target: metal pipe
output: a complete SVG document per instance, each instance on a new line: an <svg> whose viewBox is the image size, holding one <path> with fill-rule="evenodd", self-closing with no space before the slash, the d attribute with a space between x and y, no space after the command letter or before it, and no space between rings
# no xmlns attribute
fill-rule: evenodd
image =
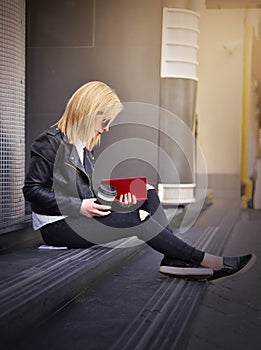
<svg viewBox="0 0 261 350"><path fill-rule="evenodd" d="M253 26L249 22L247 18L248 13L246 13L245 25L244 42L244 55L243 78L243 87L242 110L242 139L241 162L241 182L243 187L242 204L242 208L247 208L248 202L252 199L253 185L252 181L248 178L248 153L249 131L250 105L251 79L252 81L252 50L253 30Z"/></svg>

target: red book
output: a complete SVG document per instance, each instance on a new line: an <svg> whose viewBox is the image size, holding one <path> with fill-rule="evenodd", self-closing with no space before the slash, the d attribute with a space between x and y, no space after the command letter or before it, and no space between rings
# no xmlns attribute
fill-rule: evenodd
<svg viewBox="0 0 261 350"><path fill-rule="evenodd" d="M133 177L131 178L124 178L108 179L104 179L100 182L103 184L109 185L113 187L117 190L116 200L119 200L121 194L125 194L130 192L131 194L136 196L137 200L146 200L147 198L147 190L146 185L147 181L146 177Z"/></svg>

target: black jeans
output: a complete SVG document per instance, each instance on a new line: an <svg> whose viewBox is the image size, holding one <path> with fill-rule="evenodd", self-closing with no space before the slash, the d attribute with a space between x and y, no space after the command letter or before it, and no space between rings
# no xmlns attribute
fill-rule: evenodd
<svg viewBox="0 0 261 350"><path fill-rule="evenodd" d="M203 259L205 253L191 246L173 234L173 232L169 225L164 211L161 205L156 190L149 190L147 200L143 203L139 209L146 210L150 215L142 222L139 217L138 209L130 212L113 212L107 216L103 217L88 218L84 216L75 217L71 217L43 226L40 230L45 243L54 246L66 246L70 248L87 248L97 244L104 244L109 242L115 240L132 236L136 236L141 240L145 242L152 248L168 257L180 259L199 264Z"/></svg>

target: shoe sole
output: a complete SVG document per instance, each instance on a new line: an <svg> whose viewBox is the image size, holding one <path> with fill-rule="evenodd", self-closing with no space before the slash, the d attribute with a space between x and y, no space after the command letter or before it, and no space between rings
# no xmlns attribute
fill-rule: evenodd
<svg viewBox="0 0 261 350"><path fill-rule="evenodd" d="M178 277L185 278L204 279L212 276L214 271L210 268L203 268L197 267L199 268L184 268L180 267L164 266L160 266L159 271L160 272L164 274L171 275Z"/></svg>
<svg viewBox="0 0 261 350"><path fill-rule="evenodd" d="M214 280L209 280L208 282L213 285L216 285L240 276L249 270L255 263L257 259L255 255L253 253L252 256L248 263L241 269L235 273L231 275L226 276L218 278Z"/></svg>

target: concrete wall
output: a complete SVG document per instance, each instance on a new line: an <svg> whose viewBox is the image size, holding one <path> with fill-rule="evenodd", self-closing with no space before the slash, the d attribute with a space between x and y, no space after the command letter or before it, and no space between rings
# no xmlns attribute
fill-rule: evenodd
<svg viewBox="0 0 261 350"><path fill-rule="evenodd" d="M243 57L244 15L244 10L234 10L202 10L200 19L199 56L199 66L198 73L199 79L197 113L198 113L199 141L205 156L209 173L218 174L240 174L241 140L241 127L242 109ZM226 43L230 43L236 41L242 41L231 55L223 46Z"/></svg>
<svg viewBox="0 0 261 350"><path fill-rule="evenodd" d="M28 27L27 64L27 100L26 123L27 155L29 146L35 136L59 118L69 97L76 88L90 80L101 80L112 86L118 93L123 102L143 102L159 106L160 102L160 62L162 5L171 5L169 1L147 0L95 0L95 16L90 16L92 2L81 0L66 2L76 5L68 19L58 23L60 31L66 35L59 36L55 30L50 30L56 21L63 16L68 17L68 11L64 7L64 0L55 1L27 0ZM243 44L239 44L235 51L230 55L223 47L224 43L243 40L244 20L244 10L210 10L202 9L200 19L199 66L198 73L199 79L197 105L199 141L206 159L209 174L214 176L219 175L223 176L231 175L231 179L240 178L241 137ZM117 138L121 131L115 129L115 132L107 134L102 143L106 146ZM157 144L158 133L138 130L140 136L142 132L152 143ZM39 27L41 18L49 37L49 43L44 41ZM79 27L77 22L83 18L82 13L93 23L88 27ZM157 174L149 167L144 170L149 174L151 182L156 182ZM135 135L135 129L133 134L125 133L129 137ZM33 17L37 19L31 26ZM89 35L93 27L94 31Z"/></svg>
<svg viewBox="0 0 261 350"><path fill-rule="evenodd" d="M161 1L155 0L134 0L130 1L114 0L106 0L86 1L78 0L73 2L28 0L27 7L28 24L27 67L27 152L32 141L37 134L59 119L67 101L74 90L84 83L91 80L101 80L114 88L123 102L142 102L159 105L160 93L160 59L161 37ZM157 174L150 169L145 171L151 174L151 182L156 182ZM153 133L149 136L150 142L157 143L158 134ZM112 142L114 136L113 132L104 138L104 144L108 143L107 137ZM84 21L93 21L91 26L84 27ZM65 3L71 3L71 9L66 8ZM92 3L95 4L94 16L92 10ZM83 25L77 25L79 21L83 21ZM93 29L93 37L88 33Z"/></svg>

